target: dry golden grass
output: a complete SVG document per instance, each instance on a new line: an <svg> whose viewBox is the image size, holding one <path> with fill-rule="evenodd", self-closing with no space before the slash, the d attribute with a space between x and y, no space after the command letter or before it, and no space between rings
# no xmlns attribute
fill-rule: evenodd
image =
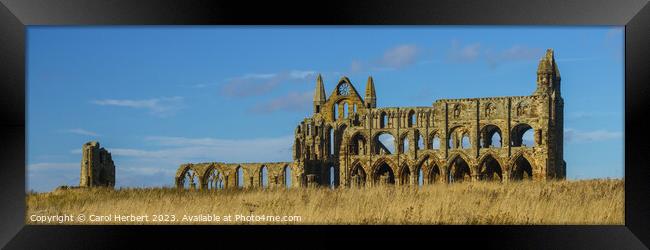
<svg viewBox="0 0 650 250"><path fill-rule="evenodd" d="M324 188L312 189L226 190L206 192L180 191L168 188L132 189L109 190L105 189L77 189L27 195L28 208L26 222L30 224L40 224L30 221L30 215L42 215L83 214L87 217L91 215L148 215L148 222L131 222L127 223L113 222L66 222L65 224L359 224L619 224L624 224L624 182L620 180L587 180L583 181L492 183L480 182L432 185L419 188L391 187L380 187L360 189L340 189L332 190ZM244 215L301 216L301 222L277 222L267 221L245 222L240 221L226 222L194 222L182 221L183 215L222 215ZM152 215L175 215L175 222L152 222Z"/></svg>

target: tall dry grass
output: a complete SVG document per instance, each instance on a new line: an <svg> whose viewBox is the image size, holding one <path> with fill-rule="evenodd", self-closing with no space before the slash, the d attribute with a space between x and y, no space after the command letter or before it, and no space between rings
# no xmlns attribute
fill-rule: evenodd
<svg viewBox="0 0 650 250"><path fill-rule="evenodd" d="M38 224L29 220L30 215L84 214L88 215L175 215L176 222L133 222L129 223L111 222L69 222L65 224L270 224L471 224L624 224L624 182L620 180L586 180L581 181L492 183L480 182L432 185L419 188L397 187L380 187L357 189L330 189L326 188L306 189L234 190L220 190L212 192L180 191L169 188L127 189L110 190L106 189L78 189L27 195L27 223ZM301 216L300 222L271 222L267 221L247 222L195 222L181 221L184 215L200 215L258 215Z"/></svg>

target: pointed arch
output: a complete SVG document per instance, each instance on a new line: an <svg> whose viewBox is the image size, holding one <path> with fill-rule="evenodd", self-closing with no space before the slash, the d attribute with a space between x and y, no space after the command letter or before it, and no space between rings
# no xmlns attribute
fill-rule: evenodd
<svg viewBox="0 0 650 250"><path fill-rule="evenodd" d="M497 126L493 124L489 124L484 126L483 126L480 131L480 144L481 148L500 147L502 147L502 134L501 129Z"/></svg>
<svg viewBox="0 0 650 250"><path fill-rule="evenodd" d="M382 158L377 161L372 169L372 173L373 183L376 185L391 184L395 184L395 170L391 161L385 158Z"/></svg>
<svg viewBox="0 0 650 250"><path fill-rule="evenodd" d="M284 183L286 188L290 188L292 184L292 170L289 165L284 165L282 172L283 178L283 183Z"/></svg>
<svg viewBox="0 0 650 250"><path fill-rule="evenodd" d="M511 129L510 144L510 145L514 147L529 146L534 146L534 140L532 140L532 131L534 131L533 127L526 123L520 123L516 125ZM526 134L530 134L530 138L525 138Z"/></svg>
<svg viewBox="0 0 650 250"><path fill-rule="evenodd" d="M533 166L531 162L523 154L519 154L513 158L512 164L510 168L510 180L516 181L523 180L533 180Z"/></svg>
<svg viewBox="0 0 650 250"><path fill-rule="evenodd" d="M472 170L469 164L468 158L463 156L462 154L457 154L456 156L452 157L447 166L448 178L449 183L457 182L470 181L472 174Z"/></svg>
<svg viewBox="0 0 650 250"><path fill-rule="evenodd" d="M260 184L259 182L260 187L265 188L263 189L268 188L269 184L269 180L268 169L266 165L262 165L260 168L259 173L259 178Z"/></svg>
<svg viewBox="0 0 650 250"><path fill-rule="evenodd" d="M351 169L350 173L351 181L350 185L353 187L364 187L366 184L366 179L367 179L366 175L366 171L362 167L360 162L355 163L357 164L353 164L353 166Z"/></svg>
<svg viewBox="0 0 650 250"><path fill-rule="evenodd" d="M405 162L400 169L399 172L399 184L402 185L409 185L410 183L411 172L408 165Z"/></svg>
<svg viewBox="0 0 650 250"><path fill-rule="evenodd" d="M416 120L415 111L413 110L409 110L408 112L407 119L408 117L407 124L409 128L411 128L415 126L416 126L417 121Z"/></svg>
<svg viewBox="0 0 650 250"><path fill-rule="evenodd" d="M503 180L503 170L502 165L496 157L491 154L486 154L479 160L478 171L478 175L480 180L491 181L499 181L499 182Z"/></svg>

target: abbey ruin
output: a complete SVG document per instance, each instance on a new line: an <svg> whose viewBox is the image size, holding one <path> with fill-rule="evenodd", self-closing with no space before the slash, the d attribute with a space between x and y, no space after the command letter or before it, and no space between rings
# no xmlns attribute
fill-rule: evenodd
<svg viewBox="0 0 650 250"><path fill-rule="evenodd" d="M98 187L102 186L107 187L114 187L115 183L115 166L110 153L104 148L100 146L99 142L92 141L85 143L82 147L82 157L81 164L80 187Z"/></svg>
<svg viewBox="0 0 650 250"><path fill-rule="evenodd" d="M295 138L293 146L293 162L236 164L216 162L181 165L175 177L175 183L179 188L198 189L245 188L254 187L308 187L312 186L349 187L358 187L390 184L411 186L468 181L495 181L504 182L528 179L539 181L566 178L566 164L563 158L563 100L561 96L560 74L551 49L541 58L537 71L536 90L529 96L519 96L436 100L430 107L377 107L377 99L373 79L368 77L363 98L347 77L342 77L328 97L325 93L322 77L318 76L313 101L313 116L305 119L295 128Z"/></svg>

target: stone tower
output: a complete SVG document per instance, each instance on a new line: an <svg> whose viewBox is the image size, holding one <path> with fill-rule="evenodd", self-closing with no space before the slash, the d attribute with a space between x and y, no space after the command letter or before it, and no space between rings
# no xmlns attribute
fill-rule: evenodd
<svg viewBox="0 0 650 250"><path fill-rule="evenodd" d="M110 153L104 148L100 147L99 142L93 141L84 144L82 148L81 173L79 187L98 187L96 186L114 187L115 183L115 166Z"/></svg>

